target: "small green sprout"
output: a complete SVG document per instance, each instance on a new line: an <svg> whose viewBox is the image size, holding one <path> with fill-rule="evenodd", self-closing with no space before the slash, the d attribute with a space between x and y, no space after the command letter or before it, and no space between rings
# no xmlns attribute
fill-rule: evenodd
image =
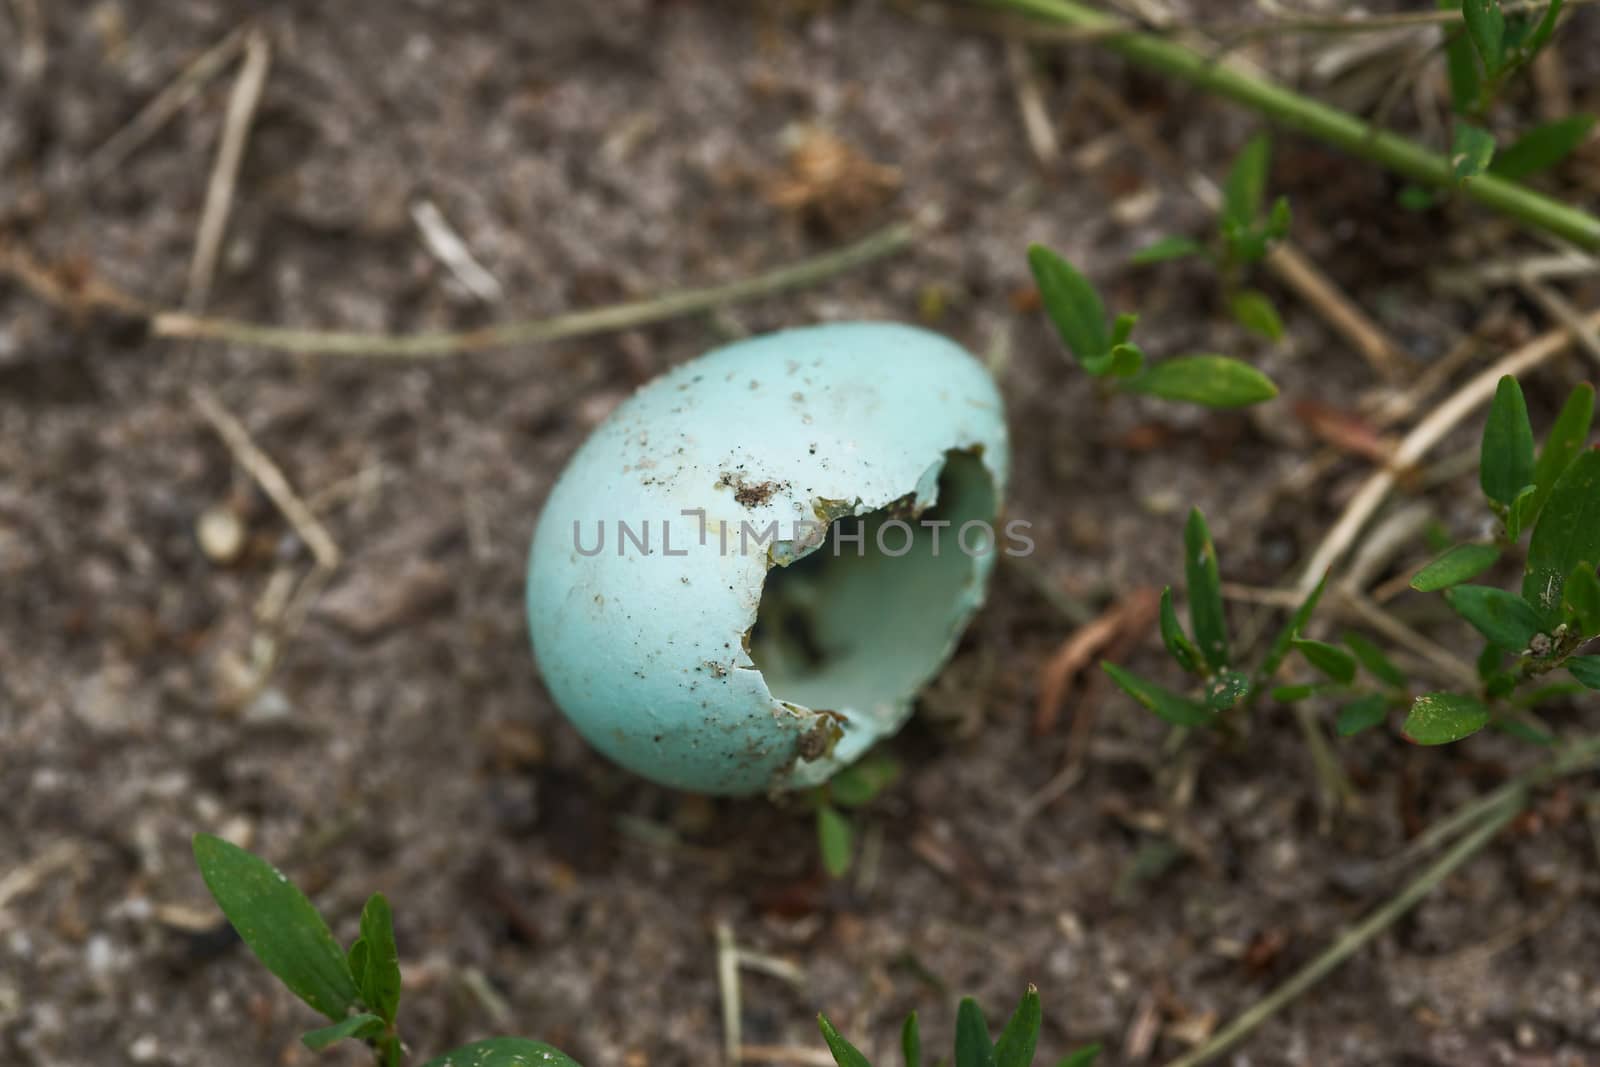
<svg viewBox="0 0 1600 1067"><path fill-rule="evenodd" d="M841 809L859 809L871 803L899 779L901 766L890 757L873 752L846 768L810 794L815 816L819 851L825 871L835 879L845 877L854 863L855 821Z"/></svg>
<svg viewBox="0 0 1600 1067"><path fill-rule="evenodd" d="M953 1067L1030 1067L1035 1056L1042 1015L1037 989L1030 986L997 1040L993 1039L979 1004L971 998L963 999L959 1005L954 1047ZM840 1067L873 1067L863 1053L838 1033L825 1015L818 1015L818 1024L835 1062ZM923 1067L918 1018L914 1011L907 1019L902 1030L901 1046L905 1067ZM1101 1051L1099 1044L1077 1049L1056 1062L1056 1067L1092 1067Z"/></svg>
<svg viewBox="0 0 1600 1067"><path fill-rule="evenodd" d="M330 1025L304 1033L302 1043L315 1052L343 1040L359 1040L371 1050L377 1067L400 1067L406 1054L397 1023L401 992L401 978L390 907L383 894L373 894L362 911L359 936L347 951L341 949L323 918L305 895L281 873L259 857L217 837L198 833L192 842L196 861L207 888L237 933L262 964L302 1001L329 1020ZM534 1063L555 1067L580 1067L577 1063L547 1043L502 1037L467 1045L430 1061L425 1067L443 1067L455 1063L486 1067L513 1067Z"/></svg>
<svg viewBox="0 0 1600 1067"><path fill-rule="evenodd" d="M1221 408L1243 407L1275 398L1278 388L1256 369L1237 360L1218 355L1194 355L1175 358L1147 366L1144 352L1130 338L1138 316L1124 312L1108 325L1104 304L1094 286L1065 259L1042 245L1031 245L1028 254L1029 264L1038 285L1045 311L1071 355L1090 375L1108 382L1116 391L1141 394Z"/></svg>
<svg viewBox="0 0 1600 1067"><path fill-rule="evenodd" d="M1196 256L1209 260L1221 278L1224 299L1233 318L1247 329L1272 341L1281 340L1285 330L1275 305L1265 293L1244 283L1250 267L1264 259L1273 243L1287 236L1292 219L1288 199L1279 196L1267 209L1265 189L1270 168L1270 140L1264 133L1251 139L1237 157L1227 176L1215 236L1207 243L1185 237L1168 237L1134 254L1133 263L1143 265Z"/></svg>

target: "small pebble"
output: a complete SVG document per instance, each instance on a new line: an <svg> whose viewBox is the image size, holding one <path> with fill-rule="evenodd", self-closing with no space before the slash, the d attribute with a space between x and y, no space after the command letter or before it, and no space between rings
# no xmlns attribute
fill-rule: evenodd
<svg viewBox="0 0 1600 1067"><path fill-rule="evenodd" d="M101 933L90 937L85 947L85 965L90 973L97 976L106 974L110 971L115 960L115 951L110 939Z"/></svg>
<svg viewBox="0 0 1600 1067"><path fill-rule="evenodd" d="M214 506L202 513L197 521L196 535L203 552L213 562L220 565L230 565L239 558L246 541L246 531L243 523L233 511L223 506Z"/></svg>

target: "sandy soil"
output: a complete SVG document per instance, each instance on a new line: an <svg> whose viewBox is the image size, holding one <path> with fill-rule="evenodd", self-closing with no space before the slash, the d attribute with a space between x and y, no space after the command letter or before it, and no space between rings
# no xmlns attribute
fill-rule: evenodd
<svg viewBox="0 0 1600 1067"><path fill-rule="evenodd" d="M608 766L567 727L539 685L521 618L524 553L542 497L582 436L637 383L732 336L814 321L872 317L925 322L995 361L1009 402L1017 468L1010 509L1034 523L1044 579L1089 612L1136 587L1178 581L1182 514L1193 503L1210 514L1230 580L1282 584L1369 466L1348 456L1303 494L1271 493L1316 448L1295 401L1351 409L1378 380L1317 315L1271 283L1291 336L1271 347L1225 323L1201 268L1128 269L1125 257L1157 235L1203 228L1206 214L1099 101L1120 100L1182 164L1216 176L1255 125L1239 111L1135 73L1089 48L1040 54L1038 79L1066 156L1049 170L1029 151L1001 44L986 36L911 22L888 3L766 4L616 0L595 4L350 0L337 4L106 0L42 5L46 67L30 75L11 21L0 21L0 231L55 262L163 305L180 305L233 68L109 173L91 178L84 163L194 56L258 12L273 53L208 307L214 313L280 323L399 331L471 327L749 275L937 206L944 221L907 253L805 291L629 333L429 362L310 359L224 344L167 344L115 320L73 318L0 280L0 868L40 876L0 909L0 1063L301 1064L297 1035L315 1022L221 927L187 854L193 831L227 832L284 867L349 937L369 891L391 895L408 972L408 1038L424 1054L499 1031L545 1037L592 1067L713 1063L720 1054L713 924L804 971L799 984L749 972L743 982L745 1041L821 1049L812 1020L819 1007L886 1063L903 1013L918 1008L931 1045L947 1041L958 993L978 994L999 1015L1031 980L1046 996L1045 1056L1100 1039L1111 1063L1157 1062L1250 1004L1400 884L1381 863L1428 821L1537 757L1506 737L1424 752L1378 732L1339 746L1361 808L1323 826L1305 750L1286 710L1265 708L1245 742L1202 741L1167 761L1161 724L1099 685L1070 702L1069 717L1097 714L1084 780L1032 819L1017 811L1062 766L1068 730L1030 735L1038 668L1072 628L1022 572L1002 570L986 608L893 751L908 773L864 818L879 858L843 884L822 879L802 807L677 796ZM1600 860L1576 781L1250 1042L1237 1064L1572 1064L1600 1062ZM1298 243L1423 364L1499 300L1495 350L1544 326L1514 294L1451 301L1429 293L1423 268L1537 244L1472 211L1409 215L1393 205L1398 182L1292 138L1279 148L1273 186L1294 198ZM1286 398L1251 415L1211 415L1140 401L1106 403L1064 358L1030 301L1027 242L1056 246L1145 318L1140 337L1151 352L1224 351L1249 357L1283 384ZM193 385L212 389L315 508L345 556L325 596L289 635L268 684L241 709L232 700L309 551L190 403ZM433 202L505 294L486 305L426 249L410 211ZM1595 17L1584 12L1562 39L1574 103L1597 107ZM216 508L241 521L247 543L227 566L207 557L195 529ZM1476 513L1470 472L1427 500L1447 528L1470 531ZM1528 383L1540 419L1586 370L1575 357ZM833 183L791 150L836 151L856 162ZM1130 662L1169 679L1153 634ZM1241 605L1234 623L1257 634L1272 618ZM1440 625L1437 639L1465 650L1466 634Z"/></svg>

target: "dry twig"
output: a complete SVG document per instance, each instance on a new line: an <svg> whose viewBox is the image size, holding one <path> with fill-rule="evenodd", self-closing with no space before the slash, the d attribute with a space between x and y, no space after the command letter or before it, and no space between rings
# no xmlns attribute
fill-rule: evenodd
<svg viewBox="0 0 1600 1067"><path fill-rule="evenodd" d="M236 28L192 62L125 125L118 130L88 157L85 167L90 182L100 180L114 170L141 145L148 140L199 93L206 83L222 70L242 49L251 27L247 25Z"/></svg>
<svg viewBox="0 0 1600 1067"><path fill-rule="evenodd" d="M1052 117L1045 103L1028 47L1025 43L1017 40L1008 40L1005 45L1005 55L1008 71L1016 97L1019 113L1028 142L1039 163L1047 170L1054 167L1060 156L1060 146Z"/></svg>
<svg viewBox="0 0 1600 1067"><path fill-rule="evenodd" d="M497 304L503 299L504 293L498 279L479 263L472 255L464 240L452 229L440 210L432 201L424 199L412 205L411 214L429 251L442 262L465 288L485 304Z"/></svg>
<svg viewBox="0 0 1600 1067"><path fill-rule="evenodd" d="M739 1050L741 1058L745 1063L793 1064L799 1067L835 1067L835 1061L827 1049L797 1046L744 1045Z"/></svg>
<svg viewBox="0 0 1600 1067"><path fill-rule="evenodd" d="M740 1000L739 951L731 926L723 919L715 923L716 949L716 970L720 997L725 1065L735 1067L741 1063L742 1043L742 1012Z"/></svg>
<svg viewBox="0 0 1600 1067"><path fill-rule="evenodd" d="M1553 319L1571 332L1577 340L1580 347L1596 364L1600 366L1600 333L1593 324L1586 322L1573 306L1557 291L1530 277L1525 277L1519 281L1519 287Z"/></svg>
<svg viewBox="0 0 1600 1067"><path fill-rule="evenodd" d="M270 64L270 45L265 33L253 28L246 37L244 61L230 97L215 161L209 180L187 284L185 308L196 313L206 305L233 200L240 165L256 109L259 103Z"/></svg>
<svg viewBox="0 0 1600 1067"><path fill-rule="evenodd" d="M1168 1063L1166 1067L1199 1067L1235 1045L1280 1010L1295 1000L1401 917L1445 879L1488 844L1522 808L1519 798L1505 802L1447 853L1356 926L1337 938L1327 949L1273 991L1246 1010L1199 1048Z"/></svg>
<svg viewBox="0 0 1600 1067"><path fill-rule="evenodd" d="M0 244L0 275L11 276L48 303L76 313L107 309L146 320L153 336L169 339L210 340L306 354L374 358L424 359L446 357L500 348L522 346L640 327L815 285L909 248L925 227L935 224L936 211L912 221L893 224L857 242L817 256L730 283L667 293L656 297L537 319L516 321L469 331L393 335L280 327L155 309L136 299L97 282L70 284L19 248Z"/></svg>
<svg viewBox="0 0 1600 1067"><path fill-rule="evenodd" d="M331 571L337 568L342 554L332 537L295 491L282 471L264 451L257 446L246 428L209 389L198 386L192 389L190 395L195 408L211 425L239 463L257 482L306 544L321 570Z"/></svg>

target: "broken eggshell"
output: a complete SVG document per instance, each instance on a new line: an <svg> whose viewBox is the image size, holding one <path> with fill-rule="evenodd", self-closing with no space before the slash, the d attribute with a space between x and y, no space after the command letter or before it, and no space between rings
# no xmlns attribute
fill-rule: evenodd
<svg viewBox="0 0 1600 1067"><path fill-rule="evenodd" d="M658 783L700 793L745 794L817 785L904 725L915 693L937 673L978 605L1005 535L996 519L1010 461L1001 398L985 368L958 346L935 334L899 325L864 323L799 328L732 344L672 369L621 404L574 455L546 502L532 545L526 600L533 644L546 687L581 734L613 760Z"/></svg>

